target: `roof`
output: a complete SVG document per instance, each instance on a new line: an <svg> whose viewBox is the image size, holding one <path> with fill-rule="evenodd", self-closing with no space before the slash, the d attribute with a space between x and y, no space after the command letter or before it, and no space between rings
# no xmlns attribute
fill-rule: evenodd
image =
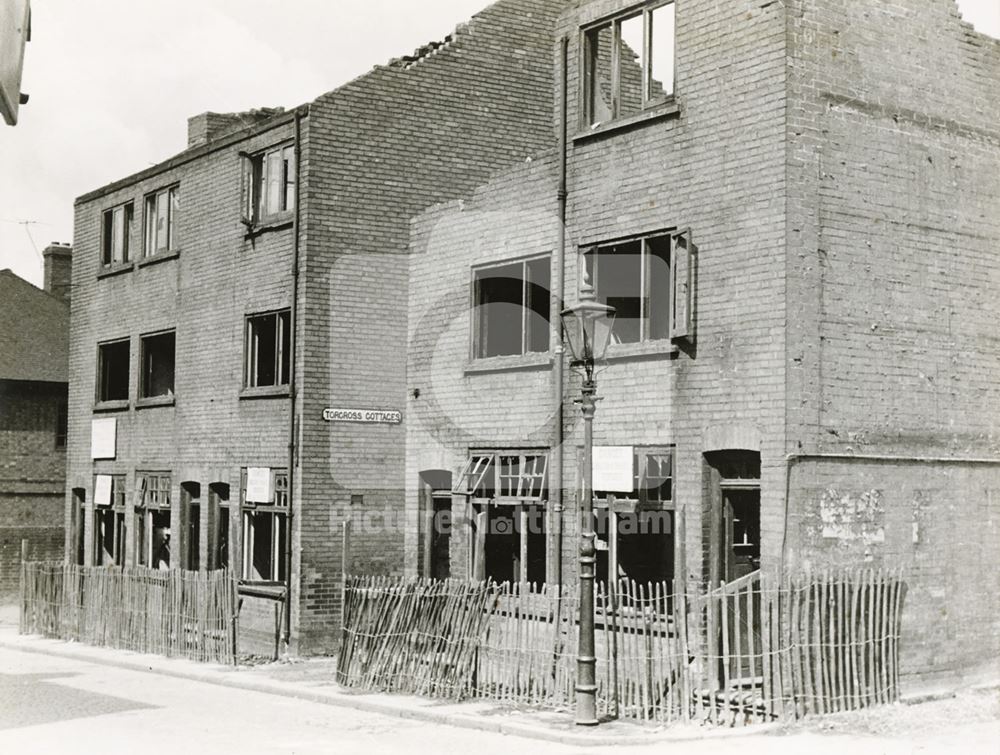
<svg viewBox="0 0 1000 755"><path fill-rule="evenodd" d="M18 276L8 269L0 270L0 380L12 380L66 383L68 378L69 303L36 287Z"/></svg>

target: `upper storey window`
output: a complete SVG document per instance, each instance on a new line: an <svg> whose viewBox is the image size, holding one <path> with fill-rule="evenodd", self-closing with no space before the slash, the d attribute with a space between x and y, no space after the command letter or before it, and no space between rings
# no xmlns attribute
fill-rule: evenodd
<svg viewBox="0 0 1000 755"><path fill-rule="evenodd" d="M295 201L296 172L293 145L283 145L247 157L245 164L244 187L244 218L251 224L261 223L294 209Z"/></svg>
<svg viewBox="0 0 1000 755"><path fill-rule="evenodd" d="M627 11L616 17L583 29L583 126L589 128L639 114L644 110L664 102L674 94L675 4L660 2Z"/></svg>
<svg viewBox="0 0 1000 755"><path fill-rule="evenodd" d="M474 274L473 354L475 359L548 352L550 335L550 256L546 256L475 269Z"/></svg>
<svg viewBox="0 0 1000 755"><path fill-rule="evenodd" d="M179 186L173 186L148 195L145 200L145 241L143 255L148 257L161 253L172 251L176 249L176 224L179 205Z"/></svg>
<svg viewBox="0 0 1000 755"><path fill-rule="evenodd" d="M130 202L103 212L102 241L102 263L104 267L109 267L130 262L130 242L133 213L133 204Z"/></svg>

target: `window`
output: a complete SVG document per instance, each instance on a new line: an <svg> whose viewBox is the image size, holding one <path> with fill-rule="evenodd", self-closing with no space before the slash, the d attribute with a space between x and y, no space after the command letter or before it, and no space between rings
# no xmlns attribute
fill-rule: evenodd
<svg viewBox="0 0 1000 755"><path fill-rule="evenodd" d="M149 257L159 253L171 251L176 248L176 224L179 205L179 187L175 186L157 192L146 197L145 202L145 235L144 256Z"/></svg>
<svg viewBox="0 0 1000 755"><path fill-rule="evenodd" d="M129 396L129 377L130 343L128 339L99 345L98 370L98 402L127 401Z"/></svg>
<svg viewBox="0 0 1000 755"><path fill-rule="evenodd" d="M472 452L459 478L454 493L468 496L473 506L474 522L472 533L472 574L476 580L545 582L547 540L544 502L547 497L547 471L548 453L544 451L502 451Z"/></svg>
<svg viewBox="0 0 1000 755"><path fill-rule="evenodd" d="M139 544L139 564L155 569L166 570L171 566L171 477L169 473L138 473L138 494L141 512L138 518L139 531L137 540Z"/></svg>
<svg viewBox="0 0 1000 755"><path fill-rule="evenodd" d="M130 262L131 233L133 214L133 204L132 202L107 210L103 214L102 251L102 264L106 267Z"/></svg>
<svg viewBox="0 0 1000 755"><path fill-rule="evenodd" d="M256 582L281 582L285 580L285 550L287 537L288 489L288 475L285 471L271 470L271 501L261 503L247 501L247 470L244 468L242 485L243 521L243 579Z"/></svg>
<svg viewBox="0 0 1000 755"><path fill-rule="evenodd" d="M245 383L246 387L256 387L288 385L290 365L290 345L291 339L289 310L248 317L246 331L246 350Z"/></svg>
<svg viewBox="0 0 1000 755"><path fill-rule="evenodd" d="M693 267L690 260L692 250L689 231L684 233L655 235L594 247L585 254L585 264L597 297L601 302L614 307L616 311L611 343L634 343L692 336L691 305Z"/></svg>
<svg viewBox="0 0 1000 755"><path fill-rule="evenodd" d="M286 145L246 157L244 172L244 218L251 225L261 222L271 217L293 210L295 205L295 188L296 182L294 145Z"/></svg>
<svg viewBox="0 0 1000 755"><path fill-rule="evenodd" d="M550 339L550 257L546 256L524 261L478 269L474 273L474 358L480 358L548 352Z"/></svg>
<svg viewBox="0 0 1000 755"><path fill-rule="evenodd" d="M627 13L583 31L583 119L585 127L592 127L637 114L668 99L673 93L674 71L675 14L674 3L651 4L640 10Z"/></svg>
<svg viewBox="0 0 1000 755"><path fill-rule="evenodd" d="M68 407L66 401L60 401L57 407L55 434L55 447L58 449L66 449L68 426Z"/></svg>
<svg viewBox="0 0 1000 755"><path fill-rule="evenodd" d="M175 361L175 331L141 337L141 362L140 397L145 398L165 397L174 395Z"/></svg>
<svg viewBox="0 0 1000 755"><path fill-rule="evenodd" d="M642 583L655 582L672 579L674 574L673 449L669 447L635 447L633 455L633 491L626 493L594 492L596 507L596 532L605 546L599 549L597 556L597 573L600 580L609 580L615 575Z"/></svg>
<svg viewBox="0 0 1000 755"><path fill-rule="evenodd" d="M109 503L105 504L97 503L95 493L95 563L100 566L125 566L126 531L126 482L125 475L111 475L111 483Z"/></svg>

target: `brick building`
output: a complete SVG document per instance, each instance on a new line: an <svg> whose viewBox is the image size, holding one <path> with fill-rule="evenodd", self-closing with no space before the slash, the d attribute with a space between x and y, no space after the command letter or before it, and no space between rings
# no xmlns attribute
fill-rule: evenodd
<svg viewBox="0 0 1000 755"><path fill-rule="evenodd" d="M261 640L288 619L292 651L307 653L329 651L337 641L342 521L403 509L404 432L397 413L405 405L406 285L410 217L430 204L462 196L496 172L552 144L552 25L565 3L557 0L499 0L440 42L375 70L288 113L268 109L241 114L204 114L189 120L189 148L167 161L82 196L76 201L67 502L67 551L89 564L143 564L157 568L233 568L241 576L244 601L240 628L262 627ZM401 527L355 527L352 568L370 573L401 573L404 543ZM379 423L350 421L356 410L384 409Z"/></svg>
<svg viewBox="0 0 1000 755"><path fill-rule="evenodd" d="M5 269L0 272L0 602L16 599L19 583L22 540L26 540L29 558L36 560L60 559L63 547L63 496L65 484L70 275L72 248L55 243L44 250L44 291Z"/></svg>
<svg viewBox="0 0 1000 755"><path fill-rule="evenodd" d="M407 573L572 582L576 576L581 421L572 401L580 390L560 344L558 311L576 299L584 265L599 298L619 310L607 362L599 376L595 460L601 575L622 573L639 580L681 578L695 588L748 573L846 565L902 566L907 574L902 670L905 687L998 671L1000 620L995 609L1000 577L1000 357L995 330L1000 304L1000 46L962 21L955 1L790 0L783 3L677 3L594 0L572 3L556 24L554 130L560 146L495 177L464 198L429 209L415 220L410 261L407 432ZM449 517L458 524L446 534L439 525Z"/></svg>

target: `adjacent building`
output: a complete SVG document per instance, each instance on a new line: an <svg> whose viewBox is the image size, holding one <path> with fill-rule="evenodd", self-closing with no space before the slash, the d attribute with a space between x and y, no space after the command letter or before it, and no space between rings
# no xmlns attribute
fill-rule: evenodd
<svg viewBox="0 0 1000 755"><path fill-rule="evenodd" d="M53 244L44 250L44 291L5 269L0 272L0 602L17 600L23 546L31 560L62 560L64 530L63 525L67 435L67 390L70 280L72 248L67 245Z"/></svg>
<svg viewBox="0 0 1000 755"><path fill-rule="evenodd" d="M696 591L752 573L849 566L903 567L906 583L902 677L908 688L996 670L1000 625L995 606L1000 581L1000 355L995 328L1000 308L1000 46L963 21L953 0L873 4L864 0L738 4L595 0L572 3L556 24L553 129L559 146L497 176L465 197L430 209L414 219L410 265L407 399L407 573L415 575L572 582L577 573L583 423L573 402L580 389L562 343L558 314L586 284L618 311L606 360L599 374L594 454L600 579L677 580Z"/></svg>
<svg viewBox="0 0 1000 755"><path fill-rule="evenodd" d="M233 568L241 579L241 634L267 644L281 634L295 653L330 651L337 644L342 522L356 519L349 568L366 573L402 573L404 534L388 520L404 511L404 431L407 263L410 217L432 204L463 195L504 167L521 162L552 143L552 28L564 3L553 0L499 0L447 37L288 112L270 109L234 114L205 113L189 120L189 147L177 156L78 198L75 208L74 290L70 362L67 553L86 564L196 569Z"/></svg>

